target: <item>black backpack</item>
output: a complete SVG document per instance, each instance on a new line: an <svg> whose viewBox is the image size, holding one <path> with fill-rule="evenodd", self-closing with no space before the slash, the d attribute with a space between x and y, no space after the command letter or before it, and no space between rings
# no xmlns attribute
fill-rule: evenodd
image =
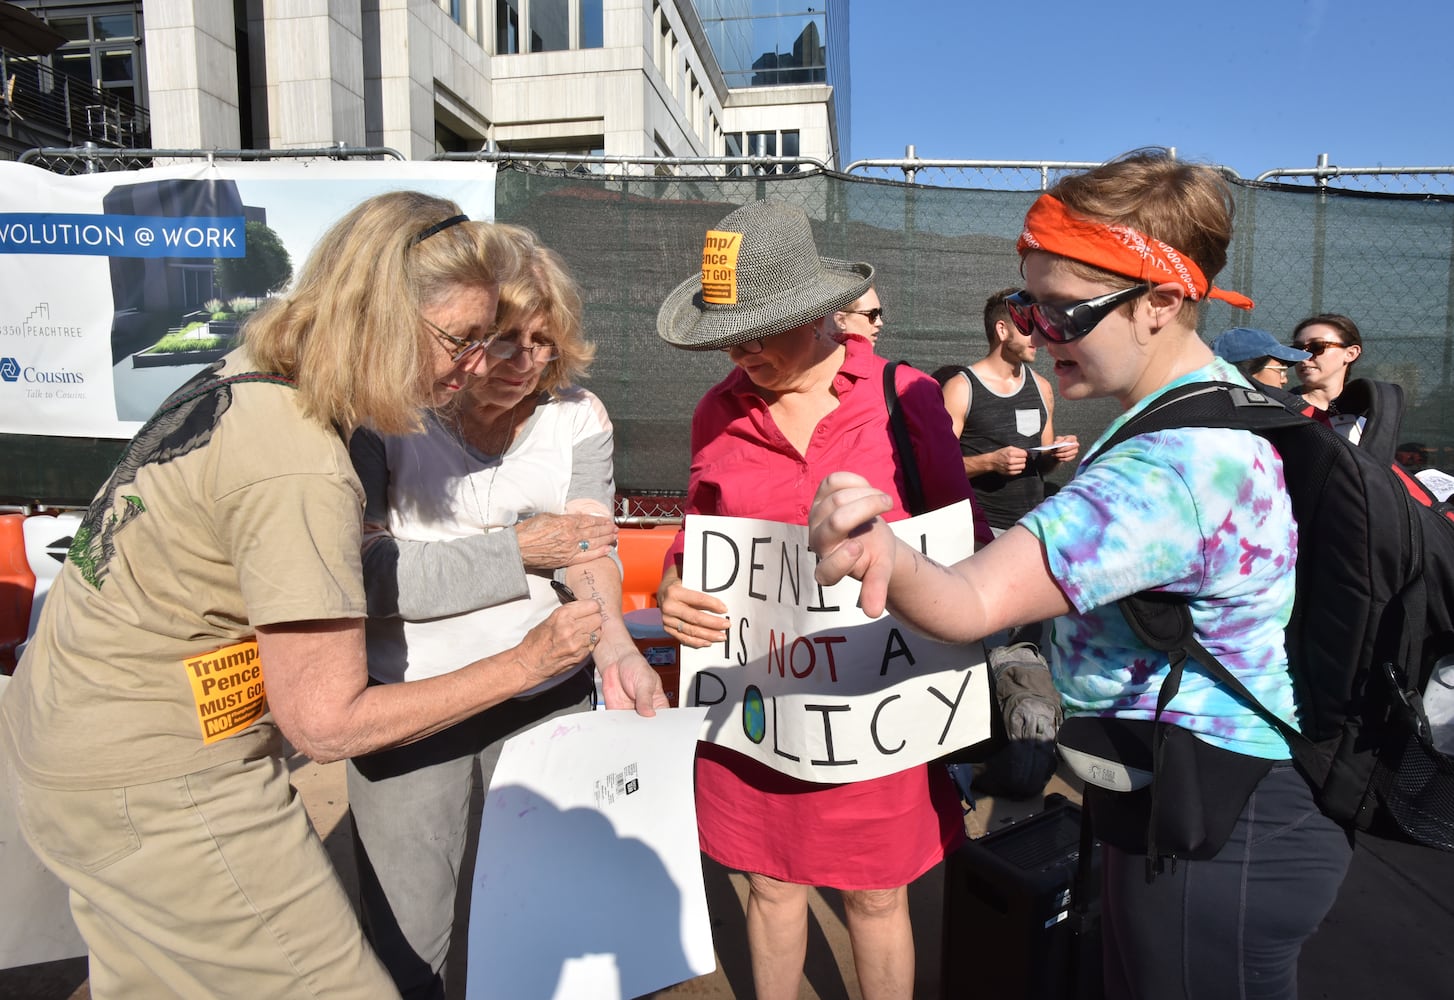
<svg viewBox="0 0 1454 1000"><path fill-rule="evenodd" d="M1133 436L1178 427L1246 428L1268 440L1279 452L1299 534L1295 606L1287 630L1287 651L1300 706L1301 734L1268 711L1194 636L1185 597L1145 591L1119 602L1126 619L1145 643L1170 655L1174 682L1188 657L1284 733L1325 814L1352 829L1400 834L1424 844L1454 851L1454 760L1435 748L1421 698L1437 660L1454 651L1454 510L1319 423L1292 412L1263 392L1224 382L1203 382L1173 389L1120 428L1090 459Z"/></svg>

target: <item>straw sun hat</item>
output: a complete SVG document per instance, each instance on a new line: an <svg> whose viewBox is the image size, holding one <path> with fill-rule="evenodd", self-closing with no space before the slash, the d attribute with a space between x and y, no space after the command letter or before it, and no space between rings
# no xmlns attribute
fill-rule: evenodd
<svg viewBox="0 0 1454 1000"><path fill-rule="evenodd" d="M747 204L728 215L705 235L702 271L684 281L668 295L657 313L657 333L667 344L691 350L721 349L786 331L823 317L855 301L871 287L874 271L870 265L819 257L806 212L780 201L766 200Z"/></svg>

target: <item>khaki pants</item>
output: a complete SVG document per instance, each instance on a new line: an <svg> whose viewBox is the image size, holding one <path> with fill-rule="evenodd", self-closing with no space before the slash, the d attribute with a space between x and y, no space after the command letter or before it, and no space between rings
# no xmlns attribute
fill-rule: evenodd
<svg viewBox="0 0 1454 1000"><path fill-rule="evenodd" d="M358 921L279 758L265 757L225 764L177 778L129 787L79 791L47 789L14 780L20 826L38 857L69 886L72 914L90 950L90 990L97 1000L170 997L305 998L386 998L399 996L387 974L363 940Z"/></svg>

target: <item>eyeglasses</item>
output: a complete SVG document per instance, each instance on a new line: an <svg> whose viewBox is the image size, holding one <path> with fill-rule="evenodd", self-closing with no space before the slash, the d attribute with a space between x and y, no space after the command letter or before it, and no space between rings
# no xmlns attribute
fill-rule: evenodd
<svg viewBox="0 0 1454 1000"><path fill-rule="evenodd" d="M456 337L425 317L419 317L427 325L436 336L444 340L453 350L450 355L451 362L457 364L470 356L473 352L483 349L488 349L494 344L497 333L492 332L484 338L469 340Z"/></svg>
<svg viewBox="0 0 1454 1000"><path fill-rule="evenodd" d="M559 349L553 344L536 344L526 347L515 340L493 339L485 345L485 353L492 358L504 361L512 361L522 353L526 355L531 364L538 365L546 364L559 356Z"/></svg>
<svg viewBox="0 0 1454 1000"><path fill-rule="evenodd" d="M762 337L750 340L723 348L722 349L724 353L729 353L734 350L738 350L745 354L754 355L761 353L764 348Z"/></svg>
<svg viewBox="0 0 1454 1000"><path fill-rule="evenodd" d="M1338 342L1321 340L1312 340L1302 343L1295 343L1291 345L1293 349L1305 351L1314 357L1318 357L1329 348L1344 348L1348 346Z"/></svg>
<svg viewBox="0 0 1454 1000"><path fill-rule="evenodd" d="M1288 366L1269 362L1260 369L1261 372L1269 372L1281 378L1287 378Z"/></svg>
<svg viewBox="0 0 1454 1000"><path fill-rule="evenodd" d="M1028 335L1037 330L1048 341L1055 343L1066 343L1085 337L1115 308L1148 292L1150 285L1136 285L1090 299L1062 304L1039 303L1024 289L1004 299L1012 321L1021 333Z"/></svg>
<svg viewBox="0 0 1454 1000"><path fill-rule="evenodd" d="M880 319L884 317L884 310L880 307L875 307L870 309L864 310L844 309L843 312L860 315L866 317L871 324L877 323Z"/></svg>

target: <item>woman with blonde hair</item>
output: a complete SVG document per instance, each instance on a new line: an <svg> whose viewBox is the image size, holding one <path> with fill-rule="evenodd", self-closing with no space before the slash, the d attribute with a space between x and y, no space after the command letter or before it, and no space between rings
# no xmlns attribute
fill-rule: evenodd
<svg viewBox="0 0 1454 1000"><path fill-rule="evenodd" d="M416 741L576 668L606 626L600 603L586 599L558 609L511 648L485 655L446 675L404 684L368 686L365 656L365 595L360 563L363 494L344 442L359 425L403 433L419 426L421 410L448 402L483 365L500 283L516 277L520 251L489 224L471 222L448 200L400 191L364 201L331 228L309 257L296 285L248 324L241 347L174 393L140 431L86 515L0 710L0 753L21 827L39 858L69 886L73 916L90 950L91 990L96 997L217 996L380 998L398 995L388 975L366 945L351 906L288 778L284 741L321 763Z"/></svg>
<svg viewBox="0 0 1454 1000"><path fill-rule="evenodd" d="M522 267L501 286L495 336L483 350L484 360L448 407L425 415L423 433L399 437L358 430L349 445L365 494L364 576L369 596L368 656L371 681L391 685L461 669L477 653L508 650L561 602L551 584L564 583L573 594L599 602L605 613L592 659L601 672L606 708L634 708L645 716L668 704L659 680L634 646L621 616L621 570L614 558L612 426L598 398L573 384L585 376L596 349L583 337L580 296L561 259L524 228L500 225L495 229L518 253ZM550 718L591 709L591 657L583 657L579 667L419 742L349 761L348 774L365 931L405 998L443 998L458 895L469 891L458 879L470 828L472 791L488 786L505 740Z"/></svg>
<svg viewBox="0 0 1454 1000"><path fill-rule="evenodd" d="M1347 834L1321 812L1276 726L1192 663L1174 692L1169 656L1150 647L1121 616L1118 600L1150 589L1186 599L1196 637L1270 711L1296 726L1297 705L1283 638L1293 603L1297 532L1277 453L1266 440L1242 429L1188 427L1137 434L1095 455L1118 429L1179 386L1206 382L1249 383L1229 363L1215 358L1196 332L1200 302L1211 296L1250 309L1251 300L1213 286L1232 236L1230 190L1217 172L1154 152L1135 153L1060 182L1031 206L1019 244L1026 288L1008 299L1013 321L1049 354L1065 400L1111 396L1124 409L1071 481L984 549L952 566L941 566L896 542L881 517L893 501L857 475L838 471L823 481L810 514L811 541L825 585L848 574L863 581L863 608L876 615L887 605L914 629L948 641L969 641L1008 627L1054 617L1050 660L1070 728L1120 734L1159 719L1158 736L1196 762L1179 791L1200 790L1200 813L1176 818L1205 826L1206 840L1185 852L1152 835L1153 792L1096 787L1108 772L1087 771L1086 803L1103 848L1101 904L1106 995L1113 998L1295 998L1298 951L1332 905L1351 855Z"/></svg>

